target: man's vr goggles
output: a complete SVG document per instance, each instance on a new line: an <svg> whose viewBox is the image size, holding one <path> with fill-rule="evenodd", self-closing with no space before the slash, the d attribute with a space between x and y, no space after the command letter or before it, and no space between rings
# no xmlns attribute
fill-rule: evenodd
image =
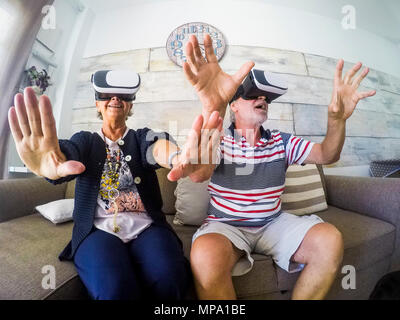
<svg viewBox="0 0 400 320"><path fill-rule="evenodd" d="M91 79L95 92L95 100L105 101L109 100L115 96L124 101L134 101L136 97L136 93L139 89L140 85L140 76L136 73L132 71L120 70L103 70L95 72L92 76Z"/></svg>
<svg viewBox="0 0 400 320"><path fill-rule="evenodd" d="M248 75L240 86L230 102L230 104L234 101L241 97L246 100L251 100L256 99L261 96L265 96L267 103L271 103L271 102L287 92L288 87L286 82L280 75L273 73L256 69L252 69Z"/></svg>

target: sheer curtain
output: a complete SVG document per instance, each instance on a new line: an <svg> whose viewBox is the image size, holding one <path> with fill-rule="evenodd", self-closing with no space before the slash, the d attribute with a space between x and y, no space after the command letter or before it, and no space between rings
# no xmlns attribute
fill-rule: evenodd
<svg viewBox="0 0 400 320"><path fill-rule="evenodd" d="M10 134L10 129L8 123L8 110L13 104L13 98L18 89L20 80L31 51L36 36L41 26L44 15L41 9L46 5L51 5L54 0L1 0L0 3L0 98L0 179L6 178L8 173L7 162L7 146Z"/></svg>

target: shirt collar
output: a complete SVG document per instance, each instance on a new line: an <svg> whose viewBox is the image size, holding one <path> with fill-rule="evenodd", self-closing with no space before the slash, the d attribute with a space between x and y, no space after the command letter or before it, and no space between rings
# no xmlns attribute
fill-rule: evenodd
<svg viewBox="0 0 400 320"><path fill-rule="evenodd" d="M261 139L265 139L268 140L271 138L271 134L269 129L264 129L264 127L262 126L260 127ZM242 137L236 136L236 138L234 132L235 128L235 124L232 122L228 129L227 129L232 136L237 141Z"/></svg>
<svg viewBox="0 0 400 320"><path fill-rule="evenodd" d="M102 129L101 127L97 132L97 134L102 138L103 142L105 137L105 142L111 147L117 146L119 141L124 139L127 134L129 130L129 128L127 127L122 137L123 138L118 139L117 141L113 141L108 138L104 136Z"/></svg>

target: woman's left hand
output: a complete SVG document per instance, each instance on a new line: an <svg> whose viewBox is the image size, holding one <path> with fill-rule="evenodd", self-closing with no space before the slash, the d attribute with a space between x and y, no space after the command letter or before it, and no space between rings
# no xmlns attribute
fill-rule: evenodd
<svg viewBox="0 0 400 320"><path fill-rule="evenodd" d="M182 150L182 152L177 158L168 176L169 181L176 181L184 177L189 176L193 181L198 182L202 181L206 171L211 173L215 165L216 154L219 146L223 122L223 119L219 116L219 112L215 111L211 114L209 119L203 127L204 118L201 114L196 118L193 124L187 140Z"/></svg>

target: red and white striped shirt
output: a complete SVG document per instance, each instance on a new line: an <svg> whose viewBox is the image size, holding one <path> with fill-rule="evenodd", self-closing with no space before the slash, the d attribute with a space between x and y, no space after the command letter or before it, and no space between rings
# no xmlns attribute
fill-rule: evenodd
<svg viewBox="0 0 400 320"><path fill-rule="evenodd" d="M302 164L309 154L314 143L292 135L275 130L271 132L261 127L261 138L255 146L251 146L243 136L235 137L234 132L234 124L229 129L229 134L225 135L220 145L217 160L219 164L216 168L208 187L211 199L206 221L219 221L239 226L263 226L281 213L281 196L284 190L285 182L285 173L288 166L292 164Z"/></svg>

